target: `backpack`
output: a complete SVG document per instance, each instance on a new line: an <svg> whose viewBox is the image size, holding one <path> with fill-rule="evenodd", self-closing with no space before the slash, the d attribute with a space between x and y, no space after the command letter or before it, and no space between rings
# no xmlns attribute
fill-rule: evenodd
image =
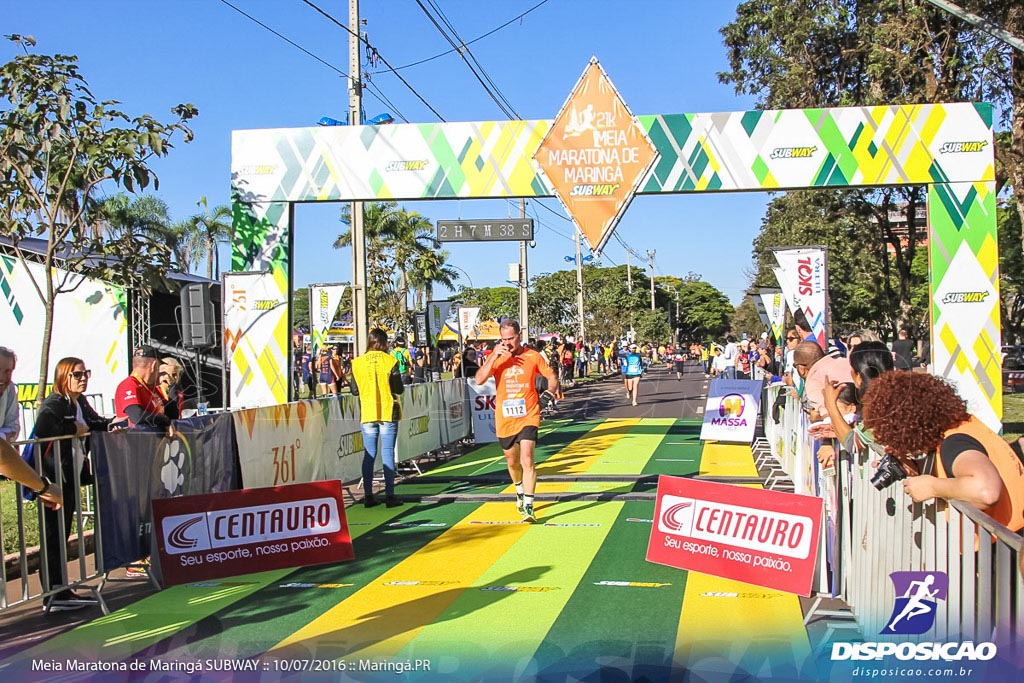
<svg viewBox="0 0 1024 683"><path fill-rule="evenodd" d="M399 372L404 375L406 373L409 361L408 352L404 349L395 349L392 354L398 362Z"/></svg>
<svg viewBox="0 0 1024 683"><path fill-rule="evenodd" d="M562 360L562 366L571 366L573 363L574 354L568 347L563 351Z"/></svg>

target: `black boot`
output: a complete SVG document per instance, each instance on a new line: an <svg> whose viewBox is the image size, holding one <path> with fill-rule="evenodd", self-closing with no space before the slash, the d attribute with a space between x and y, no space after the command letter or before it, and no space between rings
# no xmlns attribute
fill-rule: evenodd
<svg viewBox="0 0 1024 683"><path fill-rule="evenodd" d="M364 500L364 507L368 508L373 507L379 504L381 502L371 493L366 493Z"/></svg>
<svg viewBox="0 0 1024 683"><path fill-rule="evenodd" d="M394 495L390 495L386 497L386 507L391 508L398 507L404 505L403 501L399 499Z"/></svg>

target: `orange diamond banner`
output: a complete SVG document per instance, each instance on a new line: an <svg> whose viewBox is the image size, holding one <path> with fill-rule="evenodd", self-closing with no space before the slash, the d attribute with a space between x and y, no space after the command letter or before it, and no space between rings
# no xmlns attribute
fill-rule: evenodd
<svg viewBox="0 0 1024 683"><path fill-rule="evenodd" d="M655 148L596 59L592 58L580 79L556 118L534 157L556 194L579 227L594 252L600 252L657 156Z"/></svg>

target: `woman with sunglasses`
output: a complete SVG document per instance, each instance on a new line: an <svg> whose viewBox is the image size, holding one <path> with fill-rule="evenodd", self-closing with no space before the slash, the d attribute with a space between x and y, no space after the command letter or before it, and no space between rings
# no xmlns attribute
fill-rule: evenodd
<svg viewBox="0 0 1024 683"><path fill-rule="evenodd" d="M93 484L93 473L87 460L88 442L80 438L94 431L107 431L111 420L98 415L84 398L91 373L80 358L66 357L57 362L52 389L39 408L34 430L34 438L77 437L38 444L37 453L42 452L42 474L53 481L59 482L65 492L64 505L60 512L63 516L64 534L62 538L57 511L46 508L43 513L45 527L44 540L47 555L46 570L48 581L43 582L48 591L66 584L65 571L61 557L61 548L71 531L72 521L79 506L79 490L75 488L76 474L81 485ZM46 599L44 604L48 611L68 611L86 606L86 601L67 588ZM60 465L60 480L56 474L57 461Z"/></svg>

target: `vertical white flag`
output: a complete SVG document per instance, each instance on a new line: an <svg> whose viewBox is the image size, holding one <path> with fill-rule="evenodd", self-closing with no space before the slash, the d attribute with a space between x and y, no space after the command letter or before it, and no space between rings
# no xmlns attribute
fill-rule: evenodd
<svg viewBox="0 0 1024 683"><path fill-rule="evenodd" d="M827 327L827 270L826 251L824 247L807 247L782 250L776 250L774 253L780 267L775 271L788 303L794 311L801 310L806 317L816 341L823 349L827 347L826 331Z"/></svg>
<svg viewBox="0 0 1024 683"><path fill-rule="evenodd" d="M459 307L459 320L460 332L463 342L468 338L476 336L476 330L480 309L479 307Z"/></svg>
<svg viewBox="0 0 1024 683"><path fill-rule="evenodd" d="M343 295L346 288L346 284L314 284L309 287L310 306L309 307L311 328L310 332L315 353L319 352L325 342L326 337L334 320Z"/></svg>
<svg viewBox="0 0 1024 683"><path fill-rule="evenodd" d="M781 346L784 329L783 328L785 316L785 303L783 292L778 289L761 288L759 291L759 298L767 318L767 324L770 328L775 339Z"/></svg>

